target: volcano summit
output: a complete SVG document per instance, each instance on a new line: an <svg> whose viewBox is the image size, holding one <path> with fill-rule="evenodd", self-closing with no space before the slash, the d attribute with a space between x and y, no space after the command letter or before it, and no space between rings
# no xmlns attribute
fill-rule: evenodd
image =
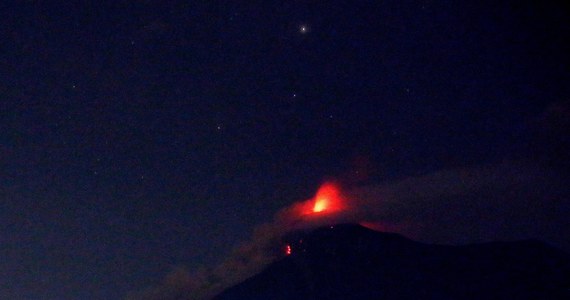
<svg viewBox="0 0 570 300"><path fill-rule="evenodd" d="M219 300L242 299L479 299L570 299L570 258L567 253L535 240L512 242L497 242L459 246L430 245L416 242L395 234L378 232L358 225L345 224L325 227L309 231L298 231L285 236L283 241L287 256L267 267L264 271L225 291L213 299Z"/></svg>

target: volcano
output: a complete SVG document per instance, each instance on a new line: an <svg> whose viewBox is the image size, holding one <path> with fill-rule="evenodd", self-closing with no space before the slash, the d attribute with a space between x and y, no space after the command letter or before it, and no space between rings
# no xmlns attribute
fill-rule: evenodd
<svg viewBox="0 0 570 300"><path fill-rule="evenodd" d="M320 228L310 231L298 231L284 237L283 242L288 254L269 266L262 272L226 290L213 299L219 300L242 299L457 299L570 299L570 257L567 253L535 240L511 242L496 242L459 246L432 245L416 242L396 234L379 232L357 225L344 224Z"/></svg>

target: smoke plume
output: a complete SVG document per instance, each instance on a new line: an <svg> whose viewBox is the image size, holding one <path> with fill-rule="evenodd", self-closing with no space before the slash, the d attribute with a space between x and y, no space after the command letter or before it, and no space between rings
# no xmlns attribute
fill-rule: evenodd
<svg viewBox="0 0 570 300"><path fill-rule="evenodd" d="M570 222L567 217L570 207L568 200L570 193L568 176L566 172L538 165L504 163L499 165L491 165L472 168L450 170L374 185L345 188L342 192L342 202L337 207L343 208L328 212L310 213L315 199L297 203L278 212L272 222L258 226L249 241L234 249L228 259L216 267L192 272L182 269L177 269L167 276L159 286L131 295L129 299L208 299L225 289L259 272L270 263L284 256L280 242L282 236L291 230L311 228L334 223L358 223L377 230L395 232L419 241L432 243L459 244L497 240L538 239L570 250Z"/></svg>

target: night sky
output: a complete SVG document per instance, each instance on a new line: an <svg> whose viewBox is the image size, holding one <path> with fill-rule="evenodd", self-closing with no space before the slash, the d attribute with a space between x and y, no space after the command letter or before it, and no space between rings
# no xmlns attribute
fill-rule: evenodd
<svg viewBox="0 0 570 300"><path fill-rule="evenodd" d="M12 1L0 3L0 299L120 299L129 292L153 285L177 266L193 269L218 263L239 242L249 237L256 226L269 221L279 209L311 197L324 180L335 179L352 186L368 185L446 170L514 161L523 164L533 162L565 173L569 165L570 75L570 10L560 5L531 3L536 1L474 1L218 1L145 1L35 1Z"/></svg>

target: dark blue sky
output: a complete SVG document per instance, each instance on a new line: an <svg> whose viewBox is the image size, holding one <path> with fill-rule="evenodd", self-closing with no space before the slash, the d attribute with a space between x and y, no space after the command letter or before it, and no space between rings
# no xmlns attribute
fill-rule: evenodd
<svg viewBox="0 0 570 300"><path fill-rule="evenodd" d="M0 4L0 274L0 299L114 299L152 284L176 265L195 267L215 263L258 224L267 221L280 208L311 196L323 179L334 177L354 183L375 182L451 168L497 162L505 158L528 159L547 156L555 165L562 160L555 141L553 151L537 148L536 124L552 104L569 100L569 12L567 7L521 1L474 3L451 1L260 1L244 3L215 1L70 1L58 5L51 1L20 1Z"/></svg>

